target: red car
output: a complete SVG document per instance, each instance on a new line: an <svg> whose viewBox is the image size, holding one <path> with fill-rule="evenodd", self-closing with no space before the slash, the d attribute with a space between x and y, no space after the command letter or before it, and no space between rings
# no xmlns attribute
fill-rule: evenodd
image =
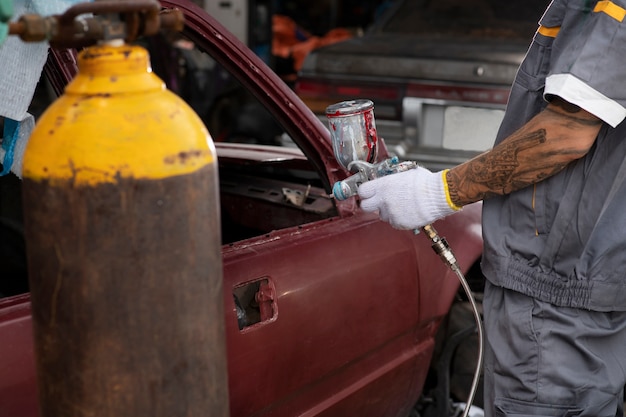
<svg viewBox="0 0 626 417"><path fill-rule="evenodd" d="M444 329L459 291L459 281L431 249L429 240L423 235L395 230L372 214L362 212L356 199L338 201L330 197L333 184L349 175L334 158L328 130L278 76L218 22L189 0L161 1L162 6L180 8L186 16L186 29L171 51L181 59L159 59L164 50L156 38L145 43L152 52L153 67L172 88L187 100L204 120L216 143L219 164L226 341L228 353L228 380L231 416L428 416L427 409L448 411L449 374L439 370L452 368L451 358L444 355L447 340ZM35 417L38 413L29 294L20 289L26 280L24 269L0 279L0 284L0 372L0 417ZM479 263L482 247L479 205L474 205L434 225L454 250L461 267L470 280L480 283ZM44 72L58 93L75 71L71 50L57 50L52 53ZM2 219L0 229L5 254L0 260L10 259L19 262L24 243L16 219ZM383 144L378 155L381 160L389 156ZM260 305L254 301L257 293L265 295ZM431 401L443 391L446 398Z"/></svg>

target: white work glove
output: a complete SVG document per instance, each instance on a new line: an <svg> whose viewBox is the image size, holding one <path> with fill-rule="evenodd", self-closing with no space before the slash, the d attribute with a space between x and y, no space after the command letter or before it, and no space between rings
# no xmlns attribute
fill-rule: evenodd
<svg viewBox="0 0 626 417"><path fill-rule="evenodd" d="M425 168L417 166L417 168L379 178L366 182L359 186L358 191L361 201L361 208L367 212L379 211L380 219L387 222L396 229L418 229L461 209L456 207L450 199L447 184L445 177L447 170L434 173Z"/></svg>

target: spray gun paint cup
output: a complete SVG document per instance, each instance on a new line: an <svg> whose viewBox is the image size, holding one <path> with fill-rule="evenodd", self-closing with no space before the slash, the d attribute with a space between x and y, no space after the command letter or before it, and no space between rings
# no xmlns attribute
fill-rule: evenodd
<svg viewBox="0 0 626 417"><path fill-rule="evenodd" d="M345 169L350 170L350 163L357 161L372 163L376 160L377 155L378 139L373 110L373 101L365 99L360 99L341 102L328 106L326 110L334 153L337 160Z"/></svg>

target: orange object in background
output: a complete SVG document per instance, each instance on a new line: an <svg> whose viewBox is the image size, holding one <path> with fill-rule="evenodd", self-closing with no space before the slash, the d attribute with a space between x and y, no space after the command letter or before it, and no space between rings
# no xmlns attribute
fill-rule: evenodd
<svg viewBox="0 0 626 417"><path fill-rule="evenodd" d="M283 15L274 15L272 25L273 25L272 54L285 59L292 58L295 72L299 71L306 55L313 50L323 46L331 44L351 38L354 35L348 29L342 28L336 28L329 31L323 36L314 36L309 33L298 25L293 19Z"/></svg>

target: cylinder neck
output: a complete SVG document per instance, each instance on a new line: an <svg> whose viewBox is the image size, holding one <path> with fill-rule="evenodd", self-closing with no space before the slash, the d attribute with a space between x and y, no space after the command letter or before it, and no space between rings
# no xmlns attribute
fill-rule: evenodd
<svg viewBox="0 0 626 417"><path fill-rule="evenodd" d="M108 94L142 92L153 90L165 90L165 84L152 71L148 51L141 47L128 45L113 45L105 44L90 47L80 52L78 58L78 76L66 87L66 92L70 94Z"/></svg>

